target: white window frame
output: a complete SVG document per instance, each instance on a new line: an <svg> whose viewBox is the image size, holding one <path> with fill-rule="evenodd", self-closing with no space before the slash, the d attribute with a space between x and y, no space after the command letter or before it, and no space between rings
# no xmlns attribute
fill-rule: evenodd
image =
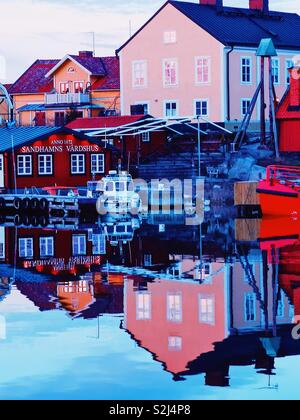
<svg viewBox="0 0 300 420"><path fill-rule="evenodd" d="M69 91L70 94L71 92L71 86L69 81L61 81L59 84L59 94L64 95L65 93L65 95L68 93L64 92L64 94L61 90L61 86L63 85L67 85L69 87L67 88Z"/></svg>
<svg viewBox="0 0 300 420"><path fill-rule="evenodd" d="M246 112L244 115L243 110L243 102L245 101L249 101L249 108L251 104L251 98L241 98L240 107L241 105L241 117L244 118L246 114Z"/></svg>
<svg viewBox="0 0 300 420"><path fill-rule="evenodd" d="M168 339L168 350L170 351L177 352L182 351L182 337L178 336L169 336Z"/></svg>
<svg viewBox="0 0 300 420"><path fill-rule="evenodd" d="M79 154L73 153L70 158L71 162L71 174L74 175L85 175L86 171L86 158L85 154ZM79 166L79 157L83 157L83 171L80 171L78 170ZM75 158L76 156L76 162L77 170L75 171L73 171L73 158Z"/></svg>
<svg viewBox="0 0 300 420"><path fill-rule="evenodd" d="M199 294L198 297L199 317L199 323L204 324L211 325L215 325L216 309L215 299L215 295L211 294ZM211 314L206 307L206 312L204 312L203 313L201 303L202 305L202 301L206 301L206 306L207 308L207 302L210 301L212 305L212 309Z"/></svg>
<svg viewBox="0 0 300 420"><path fill-rule="evenodd" d="M104 153L92 153L90 159L91 157L91 174L101 174L105 173L105 157ZM96 157L96 166L97 170L95 171L92 170L93 162L93 158ZM101 155L102 159L102 167L100 167L98 159Z"/></svg>
<svg viewBox="0 0 300 420"><path fill-rule="evenodd" d="M177 42L177 34L176 30L166 30L168 31L164 31L163 37L164 43L165 44L176 44Z"/></svg>
<svg viewBox="0 0 300 420"><path fill-rule="evenodd" d="M150 132L148 131L149 132L145 132L141 134L141 139L143 143L149 143L151 139L150 138Z"/></svg>
<svg viewBox="0 0 300 420"><path fill-rule="evenodd" d="M53 155L49 154L41 154L39 155L38 156L38 174L41 175L53 175ZM45 159L43 158L48 159L46 158L50 157L51 167L51 172L47 172L46 170L47 168L47 164L45 164L46 162L44 161L44 171L41 171L41 164L42 158Z"/></svg>
<svg viewBox="0 0 300 420"><path fill-rule="evenodd" d="M183 303L182 292L167 292L167 319L169 322L178 323L182 323L183 319ZM179 304L177 308L170 300L175 298L179 298ZM173 305L174 307L171 306Z"/></svg>
<svg viewBox="0 0 300 420"><path fill-rule="evenodd" d="M28 237L26 238L19 238L18 243L18 252L19 258L28 259L33 258L34 254L33 243L33 239L32 237ZM25 243L25 246L23 246L25 253L23 254L21 254L21 243ZM30 244L30 246L27 245ZM29 253L28 251L29 249Z"/></svg>
<svg viewBox="0 0 300 420"><path fill-rule="evenodd" d="M242 85L251 85L253 81L253 61L251 56L241 56L240 59L240 80ZM250 62L249 66L250 68L250 81L243 81L243 60L249 60Z"/></svg>
<svg viewBox="0 0 300 420"><path fill-rule="evenodd" d="M206 102L207 106L207 114L202 114L201 112L200 116L207 117L209 116L209 99L207 98L200 99L200 98L198 99L194 99L194 113L195 117L198 116L197 113L197 103L199 102L204 103L202 102ZM201 107L202 109L202 106Z"/></svg>
<svg viewBox="0 0 300 420"><path fill-rule="evenodd" d="M32 176L33 172L32 155L18 155L17 158L17 172L18 176ZM30 172L26 172L26 163L25 163L27 158L29 158L30 166ZM23 170L21 173L20 168L20 161L23 161Z"/></svg>
<svg viewBox="0 0 300 420"><path fill-rule="evenodd" d="M178 59L176 58L167 58L163 59L162 68L163 66L163 84L164 88L169 88L178 87L179 83L179 72ZM172 62L175 64L175 83L167 83L166 76L166 64Z"/></svg>
<svg viewBox="0 0 300 420"><path fill-rule="evenodd" d="M54 237L52 236L50 237L40 237L39 240L39 245L40 257L43 258L53 257L54 255ZM42 242L45 241L44 248L45 246L46 251L44 254L42 251ZM50 250L52 251L48 252L50 248ZM49 245L50 243L50 247Z"/></svg>
<svg viewBox="0 0 300 420"><path fill-rule="evenodd" d="M93 234L92 237L93 255L105 255L106 253L106 239L105 235L101 234Z"/></svg>
<svg viewBox="0 0 300 420"><path fill-rule="evenodd" d="M206 85L211 83L211 57L209 56L196 56L194 60L195 72L195 84L198 85ZM201 60L206 60L204 59L208 60L208 80L206 81L202 80L201 82L198 78L198 71L199 65L198 61ZM202 76L204 76L204 65L202 65Z"/></svg>
<svg viewBox="0 0 300 420"><path fill-rule="evenodd" d="M167 118L177 118L179 115L179 101L177 100L165 100L163 103L163 108L164 106L163 113L164 117ZM166 105L169 103L175 103L176 105L176 115L172 116L168 116L166 110Z"/></svg>
<svg viewBox="0 0 300 420"><path fill-rule="evenodd" d="M74 93L76 93L76 84L79 83L77 84L82 84L82 92L77 92L77 94L83 94L85 89L85 82L82 80L77 81L79 80L73 82L74 89Z"/></svg>
<svg viewBox="0 0 300 420"><path fill-rule="evenodd" d="M75 234L77 235L72 235L72 255L75 256L85 256L87 252L87 244L86 235L82 234ZM84 239L84 241L83 243L79 242L75 243L75 239L76 240L82 241L80 240ZM76 247L78 248L78 252L76 252Z"/></svg>
<svg viewBox="0 0 300 420"><path fill-rule="evenodd" d="M280 58L278 57L273 57L275 58L271 58L272 75L274 85L278 86L279 84L280 86L280 63L281 65ZM278 71L278 80L276 81L274 80L274 76L273 71L275 67L273 67L273 64L276 63L276 68Z"/></svg>
<svg viewBox="0 0 300 420"><path fill-rule="evenodd" d="M135 88L146 88L148 84L148 65L147 60L136 60L132 62L132 87ZM140 65L144 66L144 77L141 77L138 79L140 80L143 78L144 78L144 82L143 84L139 83L137 83L138 78L136 77L136 73L137 71L135 67L135 66Z"/></svg>
<svg viewBox="0 0 300 420"><path fill-rule="evenodd" d="M294 60L291 58L287 59L285 59L285 85L288 86L290 85L290 74L288 69L294 66Z"/></svg>
<svg viewBox="0 0 300 420"><path fill-rule="evenodd" d="M255 322L256 320L256 297L254 293L248 292L244 294L244 318L245 322ZM252 296L250 297L252 298L254 303L253 307L254 311L254 319L252 320L248 320L247 317L247 300L248 296Z"/></svg>
<svg viewBox="0 0 300 420"><path fill-rule="evenodd" d="M136 320L140 321L144 321L151 320L152 316L152 297L150 292L148 291L137 291L136 294ZM145 301L145 297L147 297L148 301ZM142 300L139 299L142 297Z"/></svg>

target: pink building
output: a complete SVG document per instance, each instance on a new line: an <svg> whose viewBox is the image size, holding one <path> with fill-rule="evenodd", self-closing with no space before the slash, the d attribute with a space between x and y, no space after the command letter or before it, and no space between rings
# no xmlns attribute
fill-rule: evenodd
<svg viewBox="0 0 300 420"><path fill-rule="evenodd" d="M195 0L195 2L167 1L142 28L129 39L117 52L120 58L121 84L121 114L129 114L133 105L144 105L144 112L159 117L192 116L201 115L215 121L236 123L242 119L247 110L260 78L260 58L256 56L256 50L262 38L272 38L278 53L272 63L274 80L277 96L282 97L289 83L289 69L300 50L300 17L296 14L270 11L268 0L250 0L248 9L224 7L222 0ZM253 116L253 121L258 120L260 111L258 104Z"/></svg>

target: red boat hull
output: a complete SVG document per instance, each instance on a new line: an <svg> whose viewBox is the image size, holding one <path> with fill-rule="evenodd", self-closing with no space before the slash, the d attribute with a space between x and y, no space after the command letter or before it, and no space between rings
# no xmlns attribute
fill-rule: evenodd
<svg viewBox="0 0 300 420"><path fill-rule="evenodd" d="M261 181L258 186L257 190L263 215L266 216L285 216L300 217L300 194L296 190L289 186L283 185L278 184L272 185L266 181Z"/></svg>

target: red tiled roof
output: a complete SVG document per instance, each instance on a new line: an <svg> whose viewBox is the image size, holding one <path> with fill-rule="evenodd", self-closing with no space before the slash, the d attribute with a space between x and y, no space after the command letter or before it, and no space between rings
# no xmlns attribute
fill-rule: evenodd
<svg viewBox="0 0 300 420"><path fill-rule="evenodd" d="M103 63L104 67L106 71L106 76L98 80L92 85L91 90L119 90L120 88L120 77L119 58L114 56L110 57L102 57L101 59Z"/></svg>
<svg viewBox="0 0 300 420"><path fill-rule="evenodd" d="M53 78L46 78L45 76L60 60L36 60L23 74L9 89L9 94L29 94L50 92L53 88Z"/></svg>
<svg viewBox="0 0 300 420"><path fill-rule="evenodd" d="M73 121L67 125L67 127L74 130L79 129L94 129L109 128L118 127L127 124L136 122L144 119L146 117L143 115L137 115L133 116L126 116L106 117L84 118L79 118Z"/></svg>

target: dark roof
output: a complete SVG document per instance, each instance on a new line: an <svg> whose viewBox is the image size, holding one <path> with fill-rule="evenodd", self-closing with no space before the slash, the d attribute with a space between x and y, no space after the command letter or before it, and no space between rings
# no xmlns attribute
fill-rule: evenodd
<svg viewBox="0 0 300 420"><path fill-rule="evenodd" d="M46 126L26 127L21 126L19 127L15 127L9 128L5 127L0 129L0 153L10 150L12 146L12 135L13 137L13 143L16 148L20 147L24 145L29 144L35 141L47 139L49 135L59 133L73 134L78 138L83 140L87 140L92 143L96 143L113 151L116 149L110 145L106 145L97 139L92 137L90 137L66 127L50 127Z"/></svg>
<svg viewBox="0 0 300 420"><path fill-rule="evenodd" d="M53 89L53 78L46 78L45 76L60 60L36 60L20 77L9 89L9 94L25 94L30 93L35 94L49 92Z"/></svg>
<svg viewBox="0 0 300 420"><path fill-rule="evenodd" d="M221 11L217 8L213 6L202 5L196 3L177 1L167 1L162 7L141 29L120 48L117 52L121 50L168 4L172 5L192 21L202 28L223 44L233 46L258 46L262 38L272 38L276 48L300 49L300 16L295 13L276 12L271 11L267 14L263 14L259 11L243 8L223 7Z"/></svg>
<svg viewBox="0 0 300 420"><path fill-rule="evenodd" d="M91 88L93 91L102 90L120 90L120 77L119 58L115 56L111 57L102 57L101 59L105 69L106 73L105 77L98 80L93 84Z"/></svg>
<svg viewBox="0 0 300 420"><path fill-rule="evenodd" d="M70 55L74 60L80 64L85 68L93 75L101 76L105 76L106 75L106 71L103 63L101 58L100 57L88 56L74 55Z"/></svg>
<svg viewBox="0 0 300 420"><path fill-rule="evenodd" d="M35 94L52 92L51 91L54 87L53 78L51 74L50 77L45 77L61 60L36 60L20 77L17 81L8 88L9 94ZM120 82L119 61L118 57L97 57L87 56L71 55L69 56L98 78L93 84L92 90L120 90Z"/></svg>

